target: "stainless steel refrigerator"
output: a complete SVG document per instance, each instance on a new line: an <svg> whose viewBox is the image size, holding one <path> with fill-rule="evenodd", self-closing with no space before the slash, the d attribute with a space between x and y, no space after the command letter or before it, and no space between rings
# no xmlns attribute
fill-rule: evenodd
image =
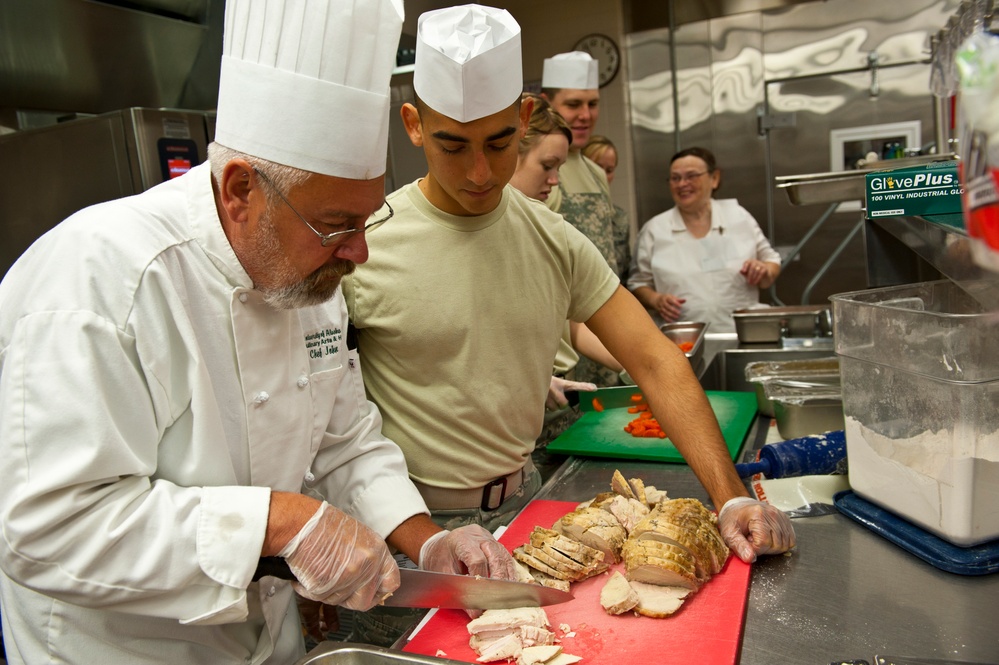
<svg viewBox="0 0 999 665"><path fill-rule="evenodd" d="M90 205L138 193L185 172L205 160L207 146L214 134L214 113L171 109L128 108L40 128L0 136L0 276L4 275L17 258L40 236L74 212Z"/></svg>

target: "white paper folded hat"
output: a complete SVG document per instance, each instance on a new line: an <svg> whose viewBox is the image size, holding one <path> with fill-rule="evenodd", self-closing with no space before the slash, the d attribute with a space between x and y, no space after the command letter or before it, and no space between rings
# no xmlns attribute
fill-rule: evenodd
<svg viewBox="0 0 999 665"><path fill-rule="evenodd" d="M459 122L469 122L501 111L517 101L523 90L523 83L520 26L508 11L479 5L464 5L426 12L418 20L414 84L415 94L432 109Z"/></svg>
<svg viewBox="0 0 999 665"><path fill-rule="evenodd" d="M386 171L390 100L389 87L404 16L402 0L226 0L223 46L215 140L226 147L281 164L316 173L352 179L373 179Z"/></svg>
<svg viewBox="0 0 999 665"><path fill-rule="evenodd" d="M598 89L598 61L585 52L579 51L574 51L566 53L558 54L550 58L546 58L543 65L542 88L562 88L588 90Z"/></svg>

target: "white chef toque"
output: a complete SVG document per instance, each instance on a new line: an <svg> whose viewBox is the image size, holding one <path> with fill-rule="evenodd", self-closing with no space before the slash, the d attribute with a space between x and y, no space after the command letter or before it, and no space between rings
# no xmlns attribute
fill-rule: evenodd
<svg viewBox="0 0 999 665"><path fill-rule="evenodd" d="M507 10L475 5L464 5L426 12L419 17L414 76L414 90L421 100L434 110L459 122L470 122L503 110L516 102L523 92L523 83L520 26Z"/></svg>
<svg viewBox="0 0 999 665"><path fill-rule="evenodd" d="M585 52L579 51L573 51L566 53L558 54L550 58L546 58L543 65L542 88L564 88L582 90L592 90L598 88L598 61Z"/></svg>
<svg viewBox="0 0 999 665"><path fill-rule="evenodd" d="M226 0L223 46L215 140L226 147L281 164L316 173L352 179L372 179L386 172L391 73L394 68L404 14L402 0Z"/></svg>

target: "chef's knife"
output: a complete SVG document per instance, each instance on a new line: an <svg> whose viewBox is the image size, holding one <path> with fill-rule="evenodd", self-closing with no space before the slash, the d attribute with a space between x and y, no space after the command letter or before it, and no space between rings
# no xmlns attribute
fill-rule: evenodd
<svg viewBox="0 0 999 665"><path fill-rule="evenodd" d="M574 598L572 593L533 584L464 575L458 575L407 568L400 568L400 587L381 604L386 606L424 608L480 609L505 609L519 607L539 607L565 602ZM253 580L268 576L292 580L294 576L283 558L267 557L261 559Z"/></svg>

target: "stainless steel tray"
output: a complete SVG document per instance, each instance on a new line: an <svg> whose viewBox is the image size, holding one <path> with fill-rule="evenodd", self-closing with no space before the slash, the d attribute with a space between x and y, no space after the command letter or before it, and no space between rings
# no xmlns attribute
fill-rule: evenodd
<svg viewBox="0 0 999 665"><path fill-rule="evenodd" d="M879 161L872 164L870 168L854 170L790 176L775 176L776 188L785 191L791 204L798 205L852 201L863 201L865 197L866 174L883 170L916 166L939 161L953 161L958 158L956 154L949 153L938 155L927 155Z"/></svg>
<svg viewBox="0 0 999 665"><path fill-rule="evenodd" d="M779 434L785 439L790 439L819 434L830 431L844 429L845 423L842 401L842 391L838 382L830 385L810 384L782 379L776 379L763 383L767 399L773 403L773 408Z"/></svg>
<svg viewBox="0 0 999 665"><path fill-rule="evenodd" d="M704 322L675 322L661 325L660 329L666 337L678 345L688 341L693 345L689 351L684 352L692 366L696 366L703 355L704 349L704 336L709 324Z"/></svg>
<svg viewBox="0 0 999 665"><path fill-rule="evenodd" d="M774 417L774 406L772 401L766 397L765 383L772 380L796 381L801 385L819 389L840 384L839 357L834 356L826 358L814 358L795 360L773 361L758 361L747 364L744 371L746 381L755 386L758 410L764 415Z"/></svg>
<svg viewBox="0 0 999 665"><path fill-rule="evenodd" d="M401 651L361 644L342 642L335 642L327 641L319 644L303 658L297 661L294 665L409 665L413 664L424 665L465 665L459 661L406 653Z"/></svg>
<svg viewBox="0 0 999 665"><path fill-rule="evenodd" d="M735 310L733 316L738 340L743 343L776 343L787 337L819 337L831 334L831 305L800 305L798 306L769 307Z"/></svg>

